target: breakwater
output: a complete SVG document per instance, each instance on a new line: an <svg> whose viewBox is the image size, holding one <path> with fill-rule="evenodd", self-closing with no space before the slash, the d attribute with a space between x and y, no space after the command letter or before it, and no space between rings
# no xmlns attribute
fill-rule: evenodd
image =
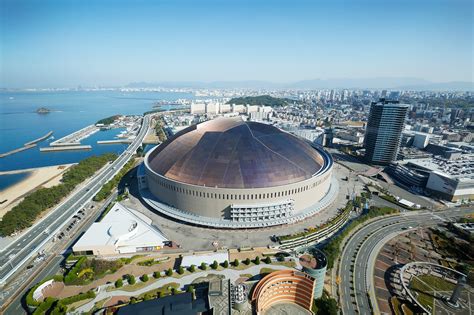
<svg viewBox="0 0 474 315"><path fill-rule="evenodd" d="M45 147L39 149L41 153L42 152L54 152L63 151L82 150L88 150L92 149L92 146L90 145L67 145L63 146Z"/></svg>
<svg viewBox="0 0 474 315"><path fill-rule="evenodd" d="M133 142L133 140L129 139L120 139L118 140L101 140L97 141L97 144L121 144L121 143L125 144L129 144Z"/></svg>
<svg viewBox="0 0 474 315"><path fill-rule="evenodd" d="M42 141L50 137L53 133L53 131L49 131L48 133L41 137L29 142L25 143L24 146L29 146L33 144L37 144L37 143Z"/></svg>
<svg viewBox="0 0 474 315"><path fill-rule="evenodd" d="M0 158L3 158L16 153L33 148L37 146L37 143L42 141L46 139L52 135L53 133L53 131L49 131L48 133L43 136L31 141L24 144L23 147L20 147L16 149L3 153L0 154Z"/></svg>
<svg viewBox="0 0 474 315"><path fill-rule="evenodd" d="M30 149L36 146L36 144L32 144L30 145L21 147L7 152L3 153L0 154L0 158L3 158L10 155L20 152L25 150Z"/></svg>
<svg viewBox="0 0 474 315"><path fill-rule="evenodd" d="M86 127L72 133L55 141L50 143L51 148L52 147L61 146L78 146L80 145L80 141L90 136L100 130L99 128L94 125L90 125Z"/></svg>

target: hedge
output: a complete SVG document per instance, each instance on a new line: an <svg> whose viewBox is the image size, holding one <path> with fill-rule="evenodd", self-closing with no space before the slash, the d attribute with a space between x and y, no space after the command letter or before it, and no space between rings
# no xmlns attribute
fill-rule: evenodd
<svg viewBox="0 0 474 315"><path fill-rule="evenodd" d="M55 281L60 282L64 281L63 280L63 276L61 275L56 275L54 276L45 278L39 282L29 290L25 298L26 304L29 306L37 306L41 304L42 303L35 300L34 301L33 295L34 291L41 285L46 282L52 279Z"/></svg>
<svg viewBox="0 0 474 315"><path fill-rule="evenodd" d="M101 189L94 197L94 201L101 201L107 198L111 193L114 188L117 187L121 180L123 176L125 176L128 171L132 169L135 163L135 161L133 157L132 158L132 159L126 163L118 173L109 181L104 185L103 185Z"/></svg>
<svg viewBox="0 0 474 315"><path fill-rule="evenodd" d="M81 256L75 264L64 277L64 282L66 285L77 284L81 284L80 280L77 276L82 264L86 261L87 258L85 256Z"/></svg>
<svg viewBox="0 0 474 315"><path fill-rule="evenodd" d="M350 231L360 224L372 218L379 216L400 212L396 209L386 207L380 208L372 206L368 212L360 216L356 219L351 222L344 230L335 237L332 238L323 249L323 252L327 255L328 267L330 270L333 266L336 259L339 255L340 251L340 244L343 239L348 235Z"/></svg>

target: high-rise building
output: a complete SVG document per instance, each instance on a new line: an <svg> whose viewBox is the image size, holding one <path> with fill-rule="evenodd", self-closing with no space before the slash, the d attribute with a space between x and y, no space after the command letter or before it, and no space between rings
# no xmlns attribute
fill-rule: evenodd
<svg viewBox="0 0 474 315"><path fill-rule="evenodd" d="M365 157L367 161L373 164L386 165L395 160L397 156L400 144L402 131L404 127L404 123L408 108L408 104L401 104L397 101L386 100L382 98L377 102L373 102L371 105L364 142L365 150Z"/></svg>

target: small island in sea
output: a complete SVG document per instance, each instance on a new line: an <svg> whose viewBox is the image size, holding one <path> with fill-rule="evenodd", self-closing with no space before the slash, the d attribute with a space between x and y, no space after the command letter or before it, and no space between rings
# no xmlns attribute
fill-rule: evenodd
<svg viewBox="0 0 474 315"><path fill-rule="evenodd" d="M51 112L51 110L47 108L43 107L41 107L37 109L36 112L36 113L41 114L47 114Z"/></svg>

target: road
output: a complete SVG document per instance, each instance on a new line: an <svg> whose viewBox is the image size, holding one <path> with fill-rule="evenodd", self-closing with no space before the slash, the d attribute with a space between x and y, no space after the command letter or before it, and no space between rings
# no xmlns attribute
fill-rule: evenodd
<svg viewBox="0 0 474 315"><path fill-rule="evenodd" d="M383 242L385 237L390 234L398 232L402 232L406 229L418 226L431 226L440 223L444 220L474 212L472 208L465 209L459 208L455 208L447 210L439 211L434 213L426 211L406 212L399 215L385 218L377 220L368 224L353 234L347 243L341 256L339 267L341 280L340 284L341 300L343 314L372 314L369 302L370 293L373 294L372 280L370 276L370 268L373 268L373 257L370 256L379 243Z"/></svg>
<svg viewBox="0 0 474 315"><path fill-rule="evenodd" d="M35 275L32 279L27 282L35 284L47 277L54 276L60 270L62 261L64 260L68 253L64 250L62 254L53 254L54 256L51 260L39 266L41 271ZM72 237L64 244L59 244L61 249L67 249L71 247L83 234L90 226L92 223L96 221L109 204L112 201L117 197L117 193L115 192L108 198L101 208L88 218L81 228L74 232ZM23 289L16 292L13 299L2 314L7 315L16 315L26 313L22 302L23 298L31 286L27 284Z"/></svg>
<svg viewBox="0 0 474 315"><path fill-rule="evenodd" d="M0 259L0 284L5 284L12 275L19 270L32 258L36 255L37 251L59 231L66 222L80 210L88 202L89 202L105 183L112 179L129 160L141 144L149 128L150 120L149 114L144 117L140 131L130 146L114 161L105 167L86 184L72 194L63 202L53 210L42 220L11 244L6 250L2 251Z"/></svg>

